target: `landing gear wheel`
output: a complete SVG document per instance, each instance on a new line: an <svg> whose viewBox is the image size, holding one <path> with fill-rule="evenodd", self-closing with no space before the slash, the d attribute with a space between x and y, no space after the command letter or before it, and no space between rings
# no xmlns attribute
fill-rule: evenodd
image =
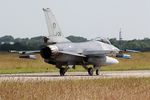
<svg viewBox="0 0 150 100"><path fill-rule="evenodd" d="M96 71L96 75L99 75L99 70L97 69Z"/></svg>
<svg viewBox="0 0 150 100"><path fill-rule="evenodd" d="M93 68L88 68L88 74L91 76L93 76Z"/></svg>
<svg viewBox="0 0 150 100"><path fill-rule="evenodd" d="M65 74L65 68L60 68L60 76L64 76Z"/></svg>

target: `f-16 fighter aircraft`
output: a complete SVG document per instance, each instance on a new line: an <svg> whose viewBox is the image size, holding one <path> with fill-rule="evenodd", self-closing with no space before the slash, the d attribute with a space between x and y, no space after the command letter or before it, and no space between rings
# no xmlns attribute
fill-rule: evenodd
<svg viewBox="0 0 150 100"><path fill-rule="evenodd" d="M99 71L101 66L108 65L116 64L120 62L116 59L109 56L116 56L117 52L118 54L120 50L116 47L112 45L109 41L109 40L102 38L98 38L85 42L77 43L73 43L64 37L54 16L50 9L48 8L47 8L42 10L44 11L46 17L46 21L48 28L49 35L48 38L45 38L46 47L42 48L40 52L41 55L45 62L51 64L55 65L56 67L60 69L60 75L63 76L64 76L68 69L71 68L75 68L77 64L78 65L81 65L87 70L89 75L92 76L94 71L96 72L96 75L99 75Z"/></svg>

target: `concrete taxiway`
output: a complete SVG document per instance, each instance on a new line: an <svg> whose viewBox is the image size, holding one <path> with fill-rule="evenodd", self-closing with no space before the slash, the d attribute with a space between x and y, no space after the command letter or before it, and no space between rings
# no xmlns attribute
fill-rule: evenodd
<svg viewBox="0 0 150 100"><path fill-rule="evenodd" d="M59 73L54 72L50 73L35 73L19 74L0 74L0 81L33 81L31 80L35 81L39 81L44 80L48 81L55 80L70 80L87 79L96 79L113 78L127 78L134 77L132 78L146 77L150 77L150 70L141 70L137 71L101 71L101 74L99 76L93 75L95 76L88 76L88 73L86 72L67 72L65 76L59 76Z"/></svg>

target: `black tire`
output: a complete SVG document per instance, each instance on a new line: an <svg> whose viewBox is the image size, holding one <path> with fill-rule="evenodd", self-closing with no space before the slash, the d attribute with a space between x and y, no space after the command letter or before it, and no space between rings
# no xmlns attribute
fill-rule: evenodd
<svg viewBox="0 0 150 100"><path fill-rule="evenodd" d="M91 76L93 76L93 68L88 68L88 74Z"/></svg>
<svg viewBox="0 0 150 100"><path fill-rule="evenodd" d="M99 75L99 70L97 69L96 71L96 75Z"/></svg>
<svg viewBox="0 0 150 100"><path fill-rule="evenodd" d="M64 76L65 74L65 68L60 68L60 76Z"/></svg>

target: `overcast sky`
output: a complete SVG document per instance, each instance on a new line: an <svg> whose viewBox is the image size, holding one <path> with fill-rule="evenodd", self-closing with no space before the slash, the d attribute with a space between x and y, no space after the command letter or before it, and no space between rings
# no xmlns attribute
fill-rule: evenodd
<svg viewBox="0 0 150 100"><path fill-rule="evenodd" d="M118 33L121 27L123 32L122 34L124 39L141 39L146 37L150 38L150 0L0 0L0 36L9 35L11 35L15 37L30 37L44 35L48 35L47 27L45 21L45 17L42 8L51 8L61 29L65 36L73 35L82 36L83 36L89 39L91 38L98 37L107 37L111 38L114 37L118 38Z"/></svg>

